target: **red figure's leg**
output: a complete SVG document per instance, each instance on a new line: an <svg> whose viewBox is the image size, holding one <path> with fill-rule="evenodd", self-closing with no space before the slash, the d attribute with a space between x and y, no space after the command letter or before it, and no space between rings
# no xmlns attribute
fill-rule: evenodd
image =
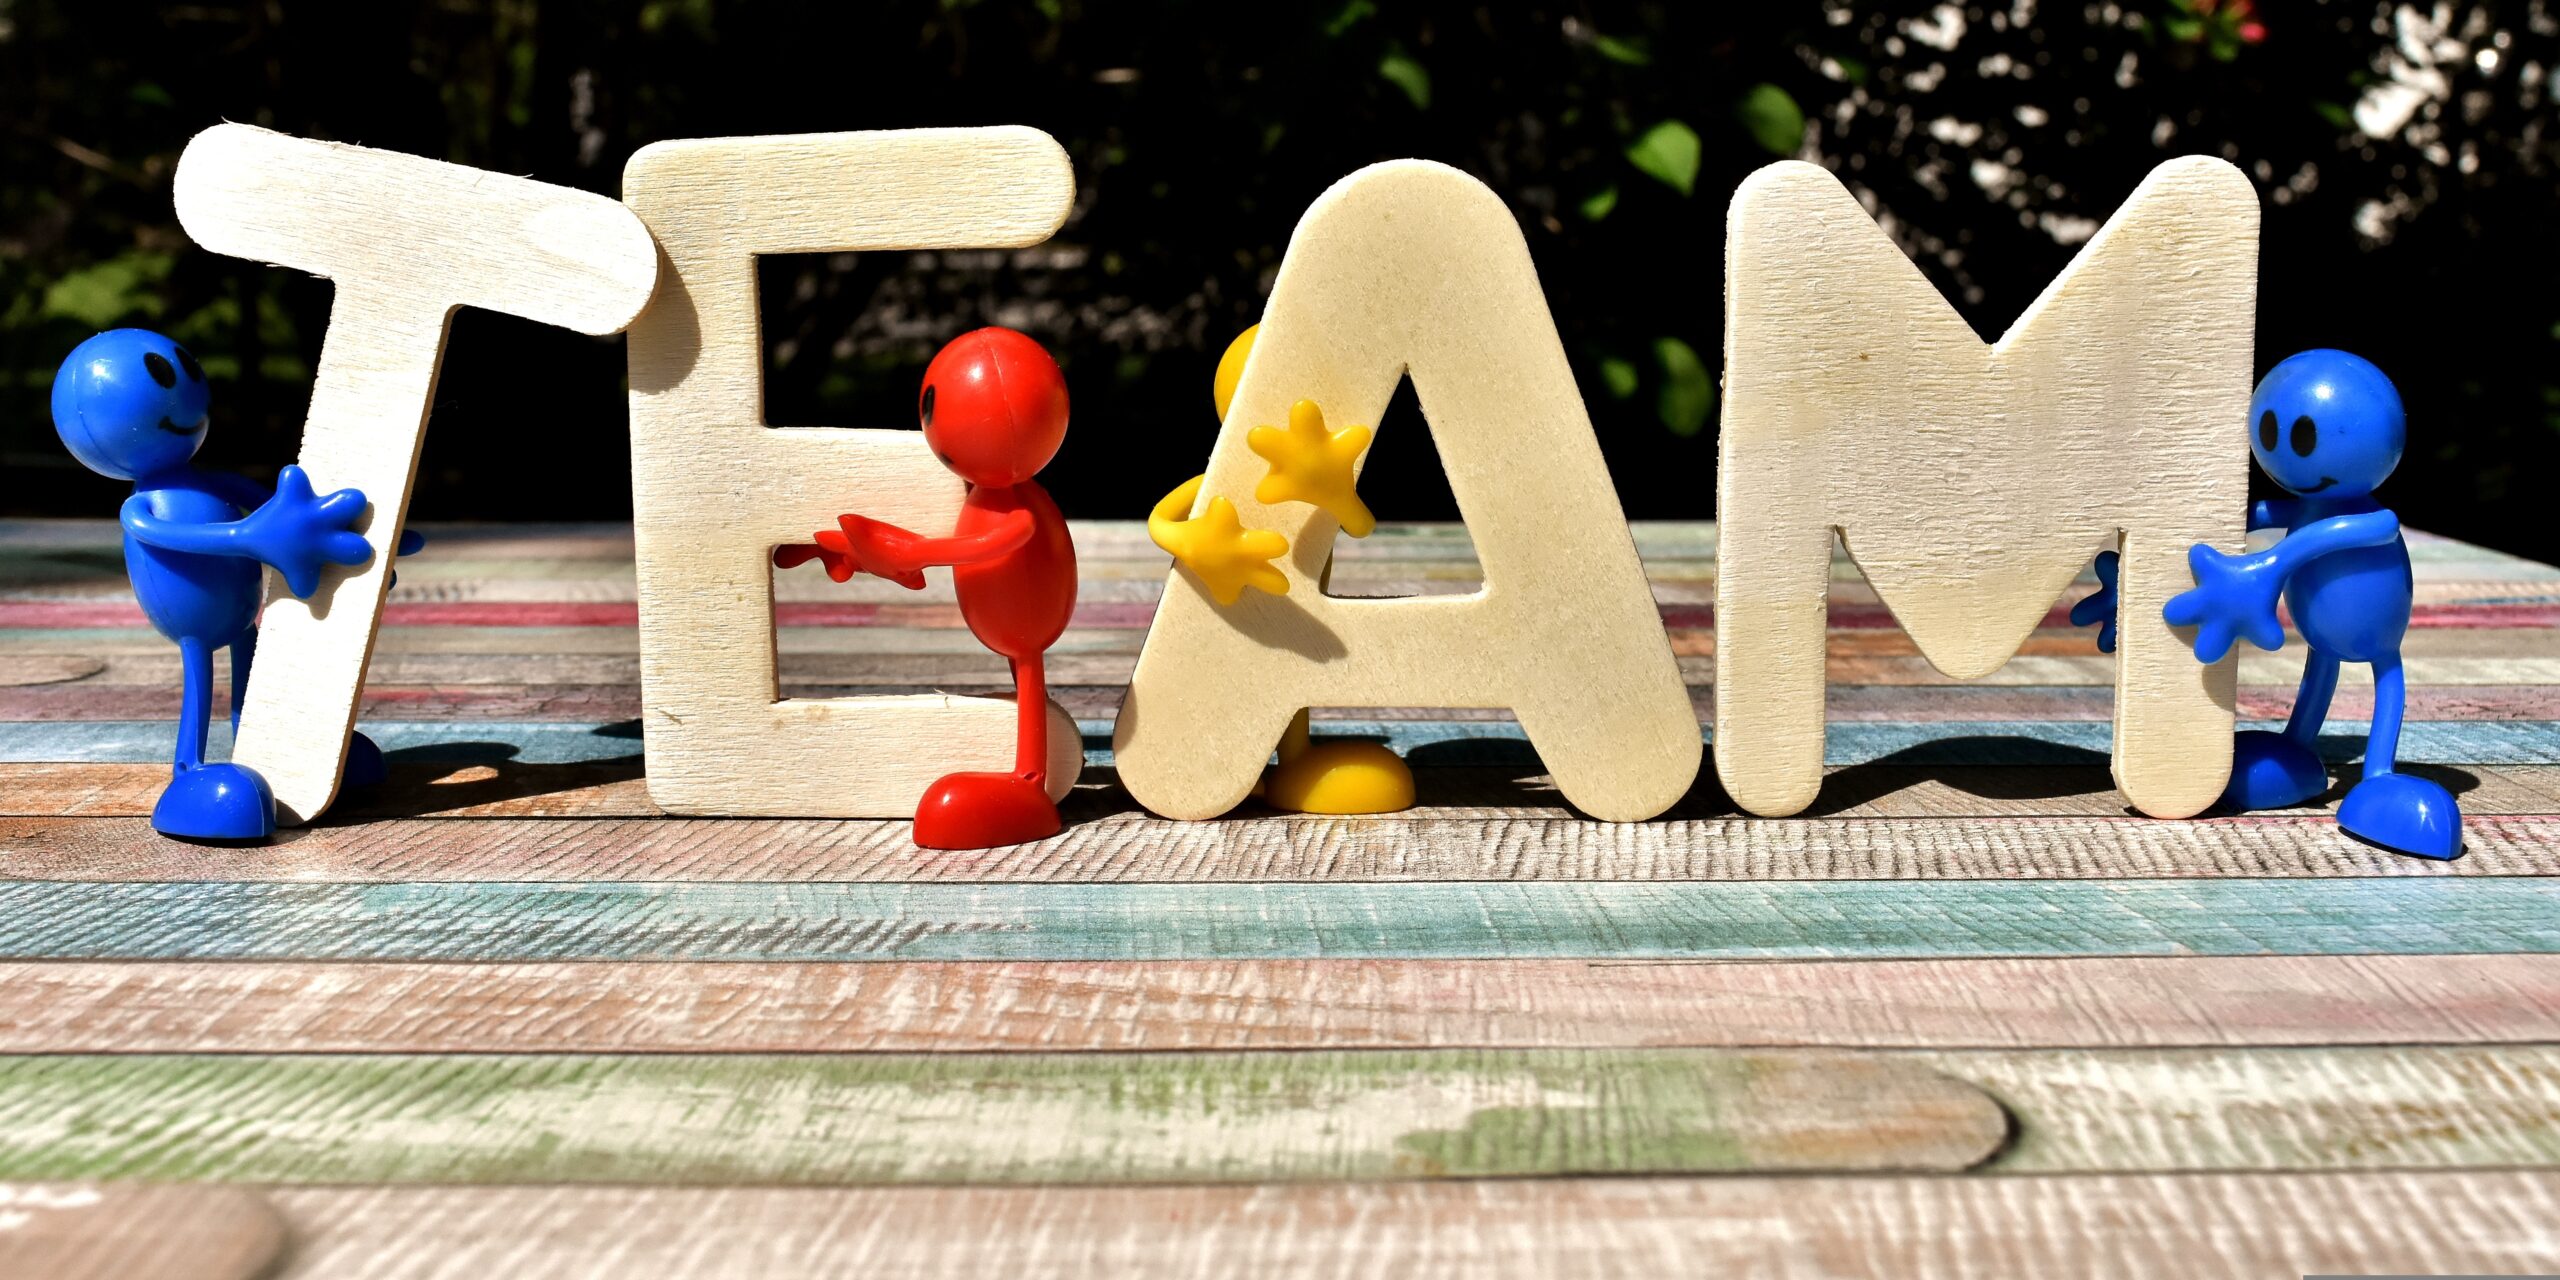
<svg viewBox="0 0 2560 1280"><path fill-rule="evenodd" d="M1045 789L1048 750L1047 733L1048 726L1043 654L1036 653L1012 660L1018 708L1017 751L1017 772L1035 785Z"/></svg>
<svg viewBox="0 0 2560 1280"><path fill-rule="evenodd" d="M1017 765L1012 773L956 773L938 780L927 792L918 807L913 834L918 845L927 848L959 850L994 847L1047 838L1061 831L1061 818L1046 792L1048 741L1047 699L1042 655L1013 659L1018 704Z"/></svg>

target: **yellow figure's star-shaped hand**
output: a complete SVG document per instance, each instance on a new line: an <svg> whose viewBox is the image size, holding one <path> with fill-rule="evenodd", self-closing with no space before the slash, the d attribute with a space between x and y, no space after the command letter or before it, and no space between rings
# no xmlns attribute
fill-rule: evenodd
<svg viewBox="0 0 2560 1280"><path fill-rule="evenodd" d="M1287 539L1274 531L1244 529L1232 501L1214 496L1199 517L1186 518L1206 477L1194 477L1162 499L1150 513L1147 526L1153 542L1193 572L1220 606L1234 605L1248 586L1279 596L1288 593L1288 579L1269 562L1288 551Z"/></svg>
<svg viewBox="0 0 2560 1280"><path fill-rule="evenodd" d="M1353 426L1328 432L1321 409L1313 401L1299 400L1291 407L1289 428L1256 427L1247 436L1247 447L1270 462L1270 473L1256 486L1255 499L1267 505L1296 500L1318 506L1336 517L1343 531L1356 538L1367 536L1375 527L1375 519L1356 493L1355 463L1373 439L1369 427Z"/></svg>

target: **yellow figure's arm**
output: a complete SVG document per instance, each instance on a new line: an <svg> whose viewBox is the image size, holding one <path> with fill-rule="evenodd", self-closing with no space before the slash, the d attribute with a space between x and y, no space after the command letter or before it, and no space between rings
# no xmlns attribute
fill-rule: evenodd
<svg viewBox="0 0 2560 1280"><path fill-rule="evenodd" d="M1287 539L1273 531L1244 529L1232 501L1214 496L1199 517L1187 518L1206 476L1195 476L1160 500L1147 518L1151 540L1199 578L1218 605L1234 605L1248 586L1276 595L1287 595L1288 579L1268 562L1288 552Z"/></svg>

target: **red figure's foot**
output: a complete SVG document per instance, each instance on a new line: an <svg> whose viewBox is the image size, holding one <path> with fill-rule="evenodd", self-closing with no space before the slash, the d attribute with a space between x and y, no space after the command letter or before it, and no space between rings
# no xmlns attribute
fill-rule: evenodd
<svg viewBox="0 0 2560 1280"><path fill-rule="evenodd" d="M1023 843L1059 834L1063 822L1042 784L1014 773L955 773L939 780L926 791L916 813L913 835L916 845L928 849L969 850Z"/></svg>

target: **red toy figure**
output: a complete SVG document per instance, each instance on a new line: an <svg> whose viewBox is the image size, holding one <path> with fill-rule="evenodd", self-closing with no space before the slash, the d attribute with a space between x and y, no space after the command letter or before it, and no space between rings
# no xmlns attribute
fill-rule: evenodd
<svg viewBox="0 0 2560 1280"><path fill-rule="evenodd" d="M773 562L787 568L816 558L836 582L859 570L920 590L925 566L951 566L962 618L977 639L1012 663L1018 706L1017 759L1013 773L951 773L929 788L917 808L913 836L919 847L970 850L1040 839L1060 832L1062 821L1047 793L1048 715L1042 657L1070 621L1076 590L1075 553L1063 516L1049 495L1032 480L1061 446L1068 422L1068 396L1060 369L1042 347L1020 332L991 326L955 338L938 353L926 371L918 407L924 434L937 459L971 486L951 537L930 538L853 513L839 517L840 530L815 533L815 543L778 547Z"/></svg>

